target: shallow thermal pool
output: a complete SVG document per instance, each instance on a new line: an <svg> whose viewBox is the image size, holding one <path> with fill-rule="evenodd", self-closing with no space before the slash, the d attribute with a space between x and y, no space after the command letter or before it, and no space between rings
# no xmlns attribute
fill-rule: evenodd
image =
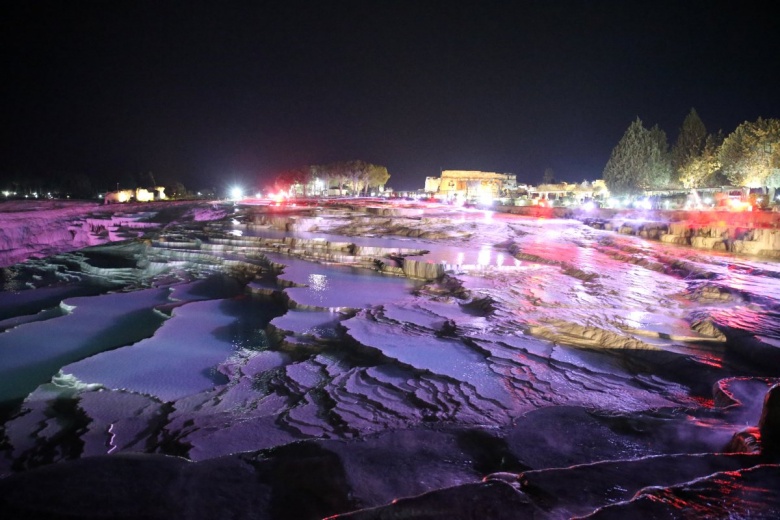
<svg viewBox="0 0 780 520"><path fill-rule="evenodd" d="M402 432L469 432L503 454L467 455L490 471L507 469L488 461L516 461L513 470L675 454L719 453L736 431L757 423L763 393L778 376L777 347L780 343L780 266L776 263L678 248L588 228L574 221L493 217L463 219L469 231L428 239L387 236L355 237L340 234L244 229L244 234L272 238L295 237L353 244L371 253L355 260L398 265L409 259L445 264L445 276L436 280L414 280L337 262L340 256L291 246L238 240L229 221L210 226L208 233L177 228L170 239L127 247L114 265L110 245L80 262L77 256L35 262L9 270L0 299L0 397L4 402L4 475L67 459L110 453L158 453L203 460L288 446L302 440L369 442ZM532 450L522 436L534 433L543 414L561 418L561 427L542 426ZM440 444L442 465L462 455L463 443ZM408 494L419 494L438 487L407 475ZM457 222L410 220L406 229L459 226ZM602 422L592 431L583 426L583 417ZM404 259L397 251L428 251ZM723 407L734 395L742 401ZM620 477L627 482L634 478L628 471Z"/></svg>

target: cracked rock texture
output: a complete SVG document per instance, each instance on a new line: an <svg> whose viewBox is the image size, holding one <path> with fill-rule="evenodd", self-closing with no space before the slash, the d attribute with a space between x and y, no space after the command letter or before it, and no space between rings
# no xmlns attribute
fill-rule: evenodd
<svg viewBox="0 0 780 520"><path fill-rule="evenodd" d="M121 221L155 223L113 228L92 241L53 245L47 255L4 267L0 297L0 381L2 432L0 447L0 515L4 518L449 518L776 518L778 514L778 384L780 380L780 266L765 261L660 243L661 227L615 233L573 220L527 217L438 206L399 207L350 205L292 208L191 205L122 207ZM93 207L51 211L52 228L86 221ZM111 212L103 220L119 222Z"/></svg>

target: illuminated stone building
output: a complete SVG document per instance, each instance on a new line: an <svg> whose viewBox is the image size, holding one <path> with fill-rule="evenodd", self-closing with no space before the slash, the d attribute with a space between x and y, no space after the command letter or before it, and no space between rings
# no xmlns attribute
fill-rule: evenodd
<svg viewBox="0 0 780 520"><path fill-rule="evenodd" d="M122 203L134 201L141 202L148 202L158 200L164 200L167 198L164 192L165 188L160 186L161 187L155 187L151 190L144 188L138 188L134 190L128 189L109 192L104 195L104 204L118 203Z"/></svg>
<svg viewBox="0 0 780 520"><path fill-rule="evenodd" d="M442 170L440 177L426 177L425 192L442 199L449 200L455 199L468 200L496 198L516 190L517 186L516 176L512 174L464 170Z"/></svg>

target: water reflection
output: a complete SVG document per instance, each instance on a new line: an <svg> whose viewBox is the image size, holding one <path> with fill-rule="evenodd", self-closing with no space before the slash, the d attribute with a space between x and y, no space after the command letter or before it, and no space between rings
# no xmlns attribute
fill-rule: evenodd
<svg viewBox="0 0 780 520"><path fill-rule="evenodd" d="M284 289L297 306L305 308L310 307L320 310L357 309L368 307L403 298L419 283L406 278L388 275L357 267L319 264L279 254L267 254L270 260L285 266L280 278L296 286Z"/></svg>
<svg viewBox="0 0 780 520"><path fill-rule="evenodd" d="M276 239L280 239L292 237L310 240L321 240L325 242L342 242L346 244L354 244L360 247L372 247L405 250L416 250L427 251L424 255L412 255L407 258L433 263L446 265L450 269L468 270L473 269L483 269L491 266L500 267L498 263L494 263L492 259L493 241L486 237L484 243L479 245L455 246L442 242L394 236L349 236L316 231L283 231L267 228L250 228L242 230L243 236ZM495 212L487 211L483 215L483 223L487 221L492 225ZM463 225L468 222L465 218L461 217Z"/></svg>
<svg viewBox="0 0 780 520"><path fill-rule="evenodd" d="M479 251L477 260L477 264L481 267L489 266L491 262L491 246L482 246Z"/></svg>
<svg viewBox="0 0 780 520"><path fill-rule="evenodd" d="M320 292L328 290L328 278L326 275L313 273L309 275L308 281L310 287L313 291Z"/></svg>

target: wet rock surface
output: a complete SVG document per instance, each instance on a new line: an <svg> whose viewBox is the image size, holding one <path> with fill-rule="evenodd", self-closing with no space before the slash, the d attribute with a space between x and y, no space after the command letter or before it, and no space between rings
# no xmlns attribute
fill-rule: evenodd
<svg viewBox="0 0 780 520"><path fill-rule="evenodd" d="M767 393L765 398L761 416L758 425L762 447L763 450L775 455L780 455L780 384L774 384Z"/></svg>
<svg viewBox="0 0 780 520"><path fill-rule="evenodd" d="M567 518L583 516L688 518L692 516L774 518L777 512L777 411L780 267L772 263L681 248L627 234L596 230L573 220L537 219L447 208L348 207L277 209L269 208L178 209L146 236L14 265L4 271L5 291L0 294L0 368L20 381L3 387L0 508L2 518L325 518ZM646 238L656 239L664 228L643 226Z"/></svg>
<svg viewBox="0 0 780 520"><path fill-rule="evenodd" d="M694 211L622 211L601 210L602 216L594 216L587 212L569 212L570 216L577 218L587 225L599 229L615 231L621 234L639 236L643 238L657 240L670 244L687 245L697 248L774 258L780 258L780 233L777 229L777 218L768 212Z"/></svg>
<svg viewBox="0 0 780 520"><path fill-rule="evenodd" d="M655 487L642 490L630 501L602 508L586 518L602 519L615 518L675 518L688 519L703 518L776 518L780 512L780 505L777 490L780 485L780 468L776 465L758 465L745 470L724 472L706 476L692 482L666 488Z"/></svg>

